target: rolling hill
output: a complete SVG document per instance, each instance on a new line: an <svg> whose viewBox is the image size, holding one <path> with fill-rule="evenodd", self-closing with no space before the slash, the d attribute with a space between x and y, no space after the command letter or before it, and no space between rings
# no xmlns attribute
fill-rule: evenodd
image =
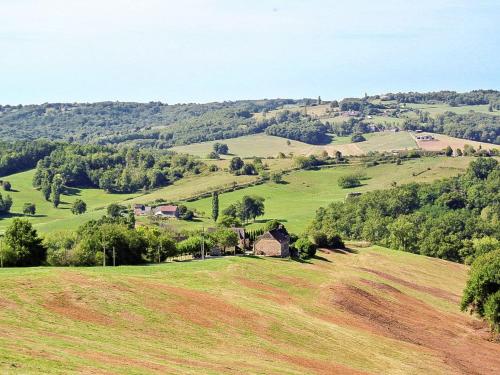
<svg viewBox="0 0 500 375"><path fill-rule="evenodd" d="M4 374L242 374L497 374L500 370L500 346L488 340L488 330L482 322L458 310L458 304L467 274L466 266L440 260L379 248L360 248L353 245L349 251L322 251L313 261L301 263L288 260L250 257L235 257L147 266L107 268L55 268L5 269L0 274L0 372Z"/></svg>

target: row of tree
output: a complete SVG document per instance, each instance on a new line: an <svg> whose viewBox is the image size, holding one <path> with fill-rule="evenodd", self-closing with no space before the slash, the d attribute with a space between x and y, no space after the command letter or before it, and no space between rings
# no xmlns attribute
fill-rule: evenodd
<svg viewBox="0 0 500 375"><path fill-rule="evenodd" d="M33 180L33 186L40 189L45 199L57 200L65 187L88 187L101 188L108 192L125 193L132 193L142 189L150 189L165 186L182 177L186 174L198 174L205 165L191 156L151 150L140 150L134 147L126 147L118 149L112 147L93 145L72 145L66 144L38 162L36 171Z"/></svg>

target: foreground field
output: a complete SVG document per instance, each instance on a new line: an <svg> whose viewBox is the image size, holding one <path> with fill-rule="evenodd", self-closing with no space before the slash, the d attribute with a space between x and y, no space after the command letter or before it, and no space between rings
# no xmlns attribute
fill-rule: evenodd
<svg viewBox="0 0 500 375"><path fill-rule="evenodd" d="M230 204L240 199L245 195L257 195L265 198L266 213L259 222L249 227L262 226L261 222L270 219L278 219L284 222L287 228L293 232L299 233L305 230L319 207L327 205L331 202L343 200L348 192L353 190L339 188L337 181L340 176L358 172L366 175L367 179L362 181L364 185L353 191L364 192L377 189L390 188L392 181L401 184L412 182L427 182L456 175L464 171L472 158L436 158L423 158L406 162L399 166L392 164L387 164L369 168L364 168L360 166L352 166L338 167L313 171L296 171L284 177L285 184L269 183L219 195L221 211ZM189 228L215 225L209 217L211 210L211 199L208 198L186 204L191 208L195 209L203 216L200 221L188 224ZM172 222L172 225L186 227L186 222Z"/></svg>
<svg viewBox="0 0 500 375"><path fill-rule="evenodd" d="M500 370L500 345L487 341L488 333L483 323L458 311L458 303L468 272L465 266L415 255L376 248L353 248L351 252L322 252L311 263L300 263L288 260L241 257L148 266L109 268L58 268L8 269L0 272L0 373L5 374L242 374L497 374Z"/></svg>

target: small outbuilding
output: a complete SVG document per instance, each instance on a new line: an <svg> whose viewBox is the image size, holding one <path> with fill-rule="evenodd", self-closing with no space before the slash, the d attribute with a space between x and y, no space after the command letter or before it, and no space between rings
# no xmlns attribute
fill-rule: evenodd
<svg viewBox="0 0 500 375"><path fill-rule="evenodd" d="M160 217L177 219L179 217L179 213L178 206L170 205L164 205L162 206L156 207L154 211L154 215Z"/></svg>
<svg viewBox="0 0 500 375"><path fill-rule="evenodd" d="M284 228L280 227L281 228L274 229L267 232L257 238L254 244L254 254L257 255L269 256L282 257L286 257L290 256L290 238L288 234Z"/></svg>

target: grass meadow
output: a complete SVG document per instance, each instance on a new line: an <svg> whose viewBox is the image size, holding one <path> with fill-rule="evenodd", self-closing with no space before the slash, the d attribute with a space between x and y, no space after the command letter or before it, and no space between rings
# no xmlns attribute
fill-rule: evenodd
<svg viewBox="0 0 500 375"><path fill-rule="evenodd" d="M459 311L458 303L467 275L467 266L381 248L359 248L352 246L349 252L321 250L315 259L305 263L279 259L248 257L233 257L145 266L78 268L44 268L6 269L0 272L0 372L4 374L239 374L378 374L399 375L411 373L448 374L495 371L500 368L500 350L497 344L482 339L481 323L469 315Z"/></svg>
<svg viewBox="0 0 500 375"><path fill-rule="evenodd" d="M422 158L406 162L402 165L386 164L368 168L360 166L344 166L308 171L295 171L285 176L283 184L268 183L231 192L222 194L219 197L221 211L230 204L240 199L245 195L257 195L265 198L266 214L255 223L251 223L248 227L253 228L261 226L263 222L272 219L278 219L284 222L287 228L293 232L300 233L306 229L319 207L327 205L331 202L343 200L349 191L355 191L364 192L372 190L389 188L394 180L398 184L413 182L427 182L456 175L464 171L471 159L467 158ZM213 226L213 221L209 216L211 212L211 197L193 202L188 202L187 206L197 211L201 216L198 221L190 223L182 222L169 222L172 226L184 229L189 228L197 228ZM363 186L355 189L341 189L337 183L339 177L344 175L358 172L366 175L367 179L363 181Z"/></svg>

